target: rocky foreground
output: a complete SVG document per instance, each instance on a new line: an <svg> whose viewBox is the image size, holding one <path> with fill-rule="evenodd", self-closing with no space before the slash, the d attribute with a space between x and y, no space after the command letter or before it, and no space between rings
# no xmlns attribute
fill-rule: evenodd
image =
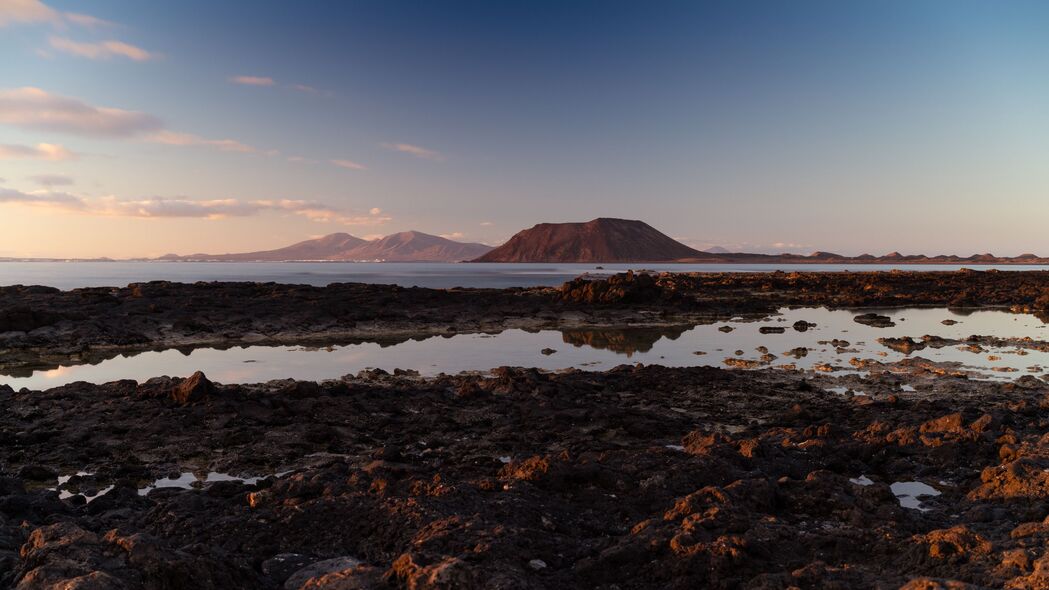
<svg viewBox="0 0 1049 590"><path fill-rule="evenodd" d="M624 366L608 372L545 374L529 369L499 369L490 377L466 375L430 378L374 372L323 383L283 381L256 385L217 385L203 376L95 385L80 383L46 391L0 389L0 585L18 588L282 588L295 589L400 588L1049 588L1049 437L1045 437L1049 384L1029 376L1010 383L977 382L919 371L842 378L785 372ZM889 485L896 482L924 482L941 495L900 499ZM183 472L212 481L181 490L156 481ZM825 390L844 383L845 395Z"/></svg>

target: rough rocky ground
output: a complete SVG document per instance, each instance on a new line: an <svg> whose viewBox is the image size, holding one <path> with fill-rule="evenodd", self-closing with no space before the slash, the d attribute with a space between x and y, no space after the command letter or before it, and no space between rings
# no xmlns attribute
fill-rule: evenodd
<svg viewBox="0 0 1049 590"><path fill-rule="evenodd" d="M0 585L21 588L831 588L1049 588L1049 488L1048 385L1028 375L1012 383L977 382L919 370L840 378L784 372L625 366L603 373L500 369L492 376L462 375L427 379L374 372L323 383L283 381L256 385L216 385L202 377L71 385L46 391L0 391ZM251 485L223 480L187 489L162 488L139 494L151 481L185 471L266 477ZM925 511L902 507L889 483L925 481L943 494L919 499ZM839 385L865 395L826 391Z"/></svg>
<svg viewBox="0 0 1049 590"><path fill-rule="evenodd" d="M213 384L204 377L71 385L45 391L0 389L0 586L24 589L197 588L343 589L550 588L1049 588L1049 384L1029 375L1010 382L979 382L957 368L912 357L899 363L857 361L868 376L707 368L623 367L607 372L542 373L531 369L499 369L492 375L435 376L373 372L322 383ZM570 282L558 289L434 290L362 285L307 286L231 283L150 283L110 289L0 288L0 368L6 372L154 348L406 338L435 333L557 327L572 341L606 348L641 347L667 330L737 314L765 315L782 306L993 306L1031 313L1049 308L1049 272L963 272L628 275ZM1001 345L978 340L894 339L885 346L920 351L922 347ZM922 481L941 495L900 499L890 485ZM1009 341L1010 347L1042 349L1042 341Z"/></svg>

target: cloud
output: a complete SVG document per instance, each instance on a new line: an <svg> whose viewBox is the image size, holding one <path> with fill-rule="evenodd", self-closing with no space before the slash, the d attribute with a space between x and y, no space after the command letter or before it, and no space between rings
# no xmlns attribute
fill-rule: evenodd
<svg viewBox="0 0 1049 590"><path fill-rule="evenodd" d="M483 221L479 223L480 226L487 227L494 225L493 222L489 221Z"/></svg>
<svg viewBox="0 0 1049 590"><path fill-rule="evenodd" d="M239 75L228 78L231 83L251 86L266 87L271 87L279 84L273 77L263 76ZM295 90L299 92L318 96L331 97L333 93L305 84L287 84L283 87Z"/></svg>
<svg viewBox="0 0 1049 590"><path fill-rule="evenodd" d="M261 153L257 148L231 139L208 139L192 134L161 130L149 136L145 140L155 143L177 146L206 146L229 152L252 153Z"/></svg>
<svg viewBox="0 0 1049 590"><path fill-rule="evenodd" d="M230 77L229 81L236 84L254 86L272 86L276 84L273 78L269 77L252 76L244 75Z"/></svg>
<svg viewBox="0 0 1049 590"><path fill-rule="evenodd" d="M88 42L79 42L63 37L51 36L49 40L51 47L57 50L73 56L97 60L105 60L114 57L121 57L137 61L147 61L157 56L144 49L116 40L108 40L94 43Z"/></svg>
<svg viewBox="0 0 1049 590"><path fill-rule="evenodd" d="M61 21L61 14L38 0L0 0L0 28L12 24L54 23Z"/></svg>
<svg viewBox="0 0 1049 590"><path fill-rule="evenodd" d="M698 250L704 251L714 248L723 248L729 252L736 253L744 252L748 253L771 254L793 253L806 254L814 249L814 245L786 242L760 243L742 242L727 240L722 241L716 240L705 240L696 238L676 237L674 239Z"/></svg>
<svg viewBox="0 0 1049 590"><path fill-rule="evenodd" d="M465 234L461 232L454 232L446 234L439 234L440 237L451 240L456 240L464 238Z"/></svg>
<svg viewBox="0 0 1049 590"><path fill-rule="evenodd" d="M354 215L331 209L317 210L312 210L308 208L304 208L296 212L318 222L328 222L353 226L373 226L382 225L392 220L392 217L383 213L382 209L375 207L370 209L367 215Z"/></svg>
<svg viewBox="0 0 1049 590"><path fill-rule="evenodd" d="M74 184L74 182L72 178L66 175L58 174L42 174L38 175L30 176L29 179L42 186L48 187L48 188L56 186L66 186Z"/></svg>
<svg viewBox="0 0 1049 590"><path fill-rule="evenodd" d="M0 205L11 204L47 208L65 212L106 217L223 219L233 217L247 217L266 212L287 213L304 217L313 221L346 225L367 226L383 225L393 219L374 208L368 215L354 215L315 201L293 199L261 200L220 199L200 200L181 197L154 197L125 200L111 196L89 199L68 193L48 190L24 192L13 189L0 188Z"/></svg>
<svg viewBox="0 0 1049 590"><path fill-rule="evenodd" d="M60 132L90 137L113 138L135 138L154 143L177 146L204 146L228 152L254 153L277 155L275 151L265 151L233 139L214 139L166 129L160 119L150 114L108 107L97 107L78 99L56 95L35 87L0 90L0 123L28 129Z"/></svg>
<svg viewBox="0 0 1049 590"><path fill-rule="evenodd" d="M35 146L31 146L11 144L0 144L0 160L25 159L37 159L57 161L74 159L79 156L61 145L45 143L40 143Z"/></svg>
<svg viewBox="0 0 1049 590"><path fill-rule="evenodd" d="M347 169L356 170L366 170L367 168L363 165L349 160L343 159L333 159L329 162L336 166Z"/></svg>
<svg viewBox="0 0 1049 590"><path fill-rule="evenodd" d="M389 150L395 151L411 155L419 158L437 161L443 160L443 156L439 152L411 144L401 143L384 143L380 145Z"/></svg>
<svg viewBox="0 0 1049 590"><path fill-rule="evenodd" d="M64 28L67 24L71 24L88 28L96 28L114 26L112 22L83 13L63 12L57 11L39 0L0 0L0 28L15 24L50 24L58 28Z"/></svg>
<svg viewBox="0 0 1049 590"><path fill-rule="evenodd" d="M66 21L90 29L98 28L115 27L116 23L89 15L80 13L65 12L63 16Z"/></svg>
<svg viewBox="0 0 1049 590"><path fill-rule="evenodd" d="M0 123L31 129L60 132L95 137L128 137L163 128L159 119L151 115L139 112L107 107L96 107L77 99L55 95L33 86L0 91Z"/></svg>
<svg viewBox="0 0 1049 590"><path fill-rule="evenodd" d="M27 193L13 189L0 188L0 204L8 204L6 203L29 205L52 206L68 210L81 211L84 207L84 201L80 198L69 193L48 191Z"/></svg>
<svg viewBox="0 0 1049 590"><path fill-rule="evenodd" d="M316 88L312 86L303 84L294 84L287 86L290 88L303 93L324 97L330 97L335 96L333 92Z"/></svg>

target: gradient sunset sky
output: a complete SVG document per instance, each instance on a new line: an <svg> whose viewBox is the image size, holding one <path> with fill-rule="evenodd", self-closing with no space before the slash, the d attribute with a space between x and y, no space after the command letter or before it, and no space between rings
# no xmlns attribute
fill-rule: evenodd
<svg viewBox="0 0 1049 590"><path fill-rule="evenodd" d="M494 245L536 222L582 221L601 216L640 219L693 246L758 251L994 254L1049 253L1049 5L1043 1L558 1L282 1L0 0L0 256L143 256L266 249L340 230L364 237L411 229Z"/></svg>

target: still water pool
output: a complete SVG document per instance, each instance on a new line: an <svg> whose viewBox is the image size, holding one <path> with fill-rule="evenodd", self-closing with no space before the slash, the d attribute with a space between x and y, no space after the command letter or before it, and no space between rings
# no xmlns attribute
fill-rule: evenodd
<svg viewBox="0 0 1049 590"><path fill-rule="evenodd" d="M855 372L848 362L853 358L893 362L909 356L878 343L878 338L932 335L958 340L974 335L1032 339L1022 348L1012 344L975 352L957 344L909 354L940 362L957 362L987 378L1008 379L1049 370L1049 344L1039 351L1038 342L1049 338L1044 322L1033 316L997 311L961 313L944 309L894 309L878 311L896 324L891 327L877 327L856 323L857 311L802 308L780 310L779 314L757 321L740 318L712 324L643 328L542 330L535 332L513 329L494 334L465 334L381 344L372 342L321 347L283 346L248 346L223 349L168 350L118 356L95 364L72 365L0 377L0 382L18 388L42 389L79 381L100 383L120 379L143 380L160 375L185 376L201 369L213 380L224 383L247 383L289 378L308 380L333 379L368 368L417 370L424 375L488 370L501 366L523 366L551 370L569 369L606 370L624 363L660 364L667 366L726 366L726 358L754 361L765 359L763 366L790 364L805 370L826 364ZM815 325L801 332L793 324L802 320ZM763 328L784 328L783 333L762 333ZM799 347L807 350L805 356L796 355Z"/></svg>

